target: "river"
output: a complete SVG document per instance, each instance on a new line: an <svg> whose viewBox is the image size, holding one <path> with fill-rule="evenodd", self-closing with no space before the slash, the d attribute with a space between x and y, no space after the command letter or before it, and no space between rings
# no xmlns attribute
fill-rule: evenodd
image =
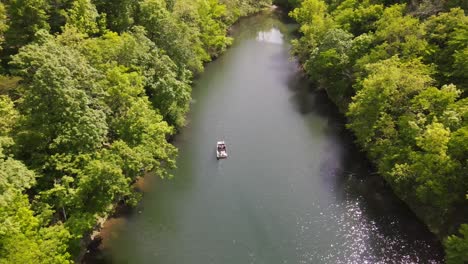
<svg viewBox="0 0 468 264"><path fill-rule="evenodd" d="M214 263L233 264L254 263L263 264L306 263L442 263L443 255L441 247L435 238L405 205L393 195L356 147L350 134L345 128L344 119L322 91L316 91L302 78L296 62L290 59L288 44L295 26L281 21L275 14L266 13L241 20L232 32L236 42L224 55L207 66L204 74L196 81L188 125L175 140L179 150L178 167L172 179L149 179L146 183L148 190L141 203L118 234L109 242L108 261L115 263L203 264ZM217 161L215 155L215 143L221 139L226 140L229 159Z"/></svg>

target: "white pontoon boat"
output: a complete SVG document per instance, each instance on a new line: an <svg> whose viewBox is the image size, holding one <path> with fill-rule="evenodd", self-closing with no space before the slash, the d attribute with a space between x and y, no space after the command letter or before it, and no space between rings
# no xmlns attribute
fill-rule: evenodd
<svg viewBox="0 0 468 264"><path fill-rule="evenodd" d="M225 142L223 141L219 141L218 140L216 149L217 155L217 159L226 159L228 155L227 153L226 146Z"/></svg>

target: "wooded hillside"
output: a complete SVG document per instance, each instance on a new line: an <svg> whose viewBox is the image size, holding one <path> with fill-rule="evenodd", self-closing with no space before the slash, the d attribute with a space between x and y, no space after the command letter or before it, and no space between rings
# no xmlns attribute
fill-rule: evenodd
<svg viewBox="0 0 468 264"><path fill-rule="evenodd" d="M466 1L417 1L355 0L333 1L314 0L294 1L281 1L291 7L296 7L290 14L300 25L301 37L293 42L293 52L299 58L305 71L318 88L325 89L330 97L347 117L348 121L347 127L354 132L357 141L398 196L407 203L435 234L441 237L449 236L445 241L448 263L468 263L468 224L468 206L468 22Z"/></svg>
<svg viewBox="0 0 468 264"><path fill-rule="evenodd" d="M176 148L167 141L184 123L191 96L191 79L203 71L203 64L220 55L233 41L227 34L228 29L238 18L255 12L266 5L269 1L238 0L5 0L0 3L0 207L0 263L71 263L79 250L79 242L85 234L91 231L97 220L111 211L115 202L122 201L130 205L138 202L139 196L130 185L150 170L166 178L169 170L175 167Z"/></svg>

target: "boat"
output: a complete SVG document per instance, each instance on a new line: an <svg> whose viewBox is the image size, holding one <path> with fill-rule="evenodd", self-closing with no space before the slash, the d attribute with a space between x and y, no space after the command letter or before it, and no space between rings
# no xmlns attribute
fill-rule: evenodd
<svg viewBox="0 0 468 264"><path fill-rule="evenodd" d="M226 148L226 145L224 141L218 141L217 143L216 152L218 161L220 159L226 159L228 156Z"/></svg>

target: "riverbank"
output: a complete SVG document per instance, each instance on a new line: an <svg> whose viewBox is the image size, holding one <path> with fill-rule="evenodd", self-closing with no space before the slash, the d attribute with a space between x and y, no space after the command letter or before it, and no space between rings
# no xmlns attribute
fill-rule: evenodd
<svg viewBox="0 0 468 264"><path fill-rule="evenodd" d="M141 211L138 207L131 207L120 201L115 207L112 214L105 218L101 218L94 230L87 238L86 242L83 242L84 247L80 256L77 262L85 264L89 264L108 263L109 259L106 253L110 249L109 240L117 239L118 235L125 227L128 219L132 214L141 213ZM141 177L134 185L135 190L143 194L151 191L152 182L156 176L149 174L144 177Z"/></svg>
<svg viewBox="0 0 468 264"><path fill-rule="evenodd" d="M466 156L467 129L466 110L466 75L458 75L458 66L446 58L454 57L466 48L466 44L454 46L457 30L465 25L468 19L460 7L451 9L447 6L440 5L394 4L385 5L366 3L328 5L329 1L310 0L299 3L291 14L301 26L301 37L293 41L293 51L304 66L304 70L315 85L324 89L330 98L347 118L346 126L355 136L355 141L366 154L393 191L442 242L450 234L459 234L461 224L468 222L468 208L466 204L466 193L468 189L466 178L467 163ZM452 252L447 248L447 258L456 263L455 259L467 259L468 255L458 249L456 244L461 247L467 240L466 234L464 239L455 239L451 246ZM446 119L449 112L458 118L452 122ZM398 30L402 25L408 25L405 31ZM431 14L417 15L430 10ZM367 13L362 17L356 14Z"/></svg>

